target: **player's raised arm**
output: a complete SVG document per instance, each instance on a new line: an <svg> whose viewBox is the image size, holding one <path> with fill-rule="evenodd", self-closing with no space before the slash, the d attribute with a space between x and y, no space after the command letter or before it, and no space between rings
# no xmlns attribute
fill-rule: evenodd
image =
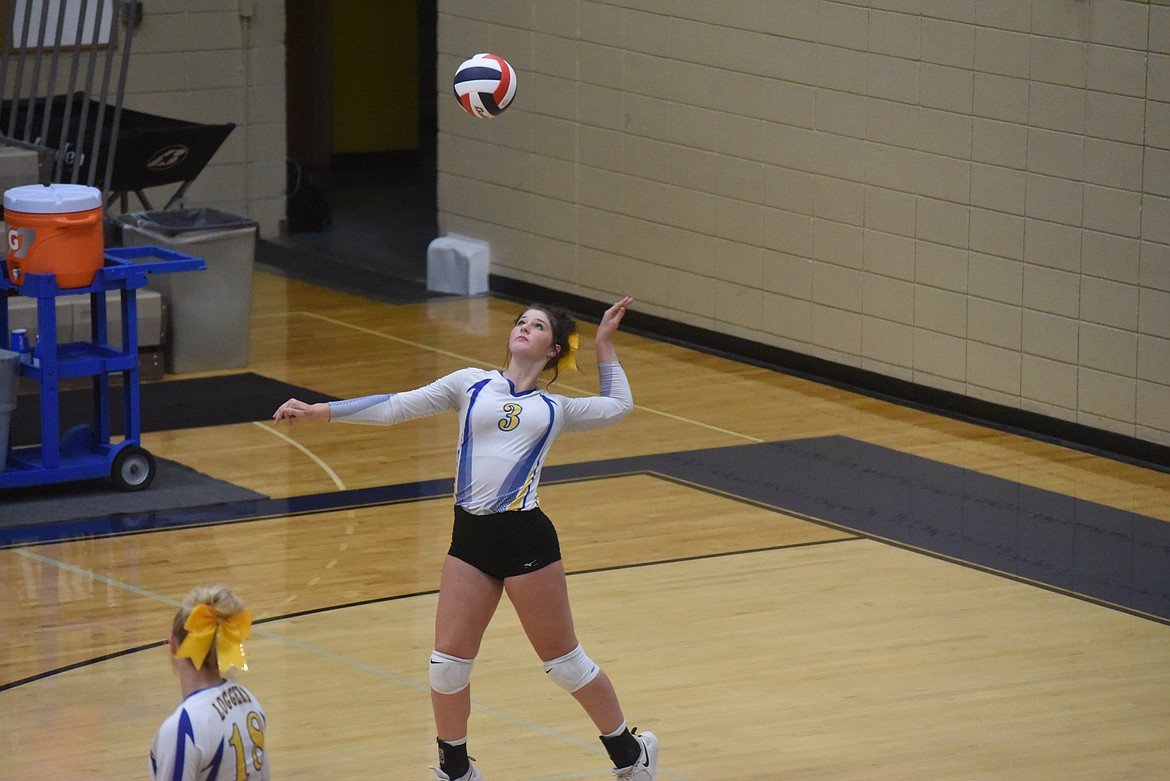
<svg viewBox="0 0 1170 781"><path fill-rule="evenodd" d="M618 360L615 348L612 343L612 336L619 326L628 308L632 304L634 299L629 296L625 296L606 310L598 327L595 337L595 344L596 358L599 363Z"/></svg>

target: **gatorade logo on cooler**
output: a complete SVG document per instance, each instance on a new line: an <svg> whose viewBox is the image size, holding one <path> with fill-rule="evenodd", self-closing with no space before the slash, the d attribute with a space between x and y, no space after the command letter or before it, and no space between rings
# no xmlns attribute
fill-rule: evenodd
<svg viewBox="0 0 1170 781"><path fill-rule="evenodd" d="M7 233L8 251L9 260L18 261L26 257L30 248L36 239L36 230L30 227L11 228ZM23 270L18 262L9 263L9 275L11 283L18 285L22 283Z"/></svg>
<svg viewBox="0 0 1170 781"><path fill-rule="evenodd" d="M17 259L21 259L27 256L29 249L36 240L36 232L34 228L28 227L13 228L9 230L7 235L9 256Z"/></svg>

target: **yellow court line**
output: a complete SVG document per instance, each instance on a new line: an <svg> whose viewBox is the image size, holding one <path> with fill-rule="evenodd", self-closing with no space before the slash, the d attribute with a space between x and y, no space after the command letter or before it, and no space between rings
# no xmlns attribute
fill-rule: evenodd
<svg viewBox="0 0 1170 781"><path fill-rule="evenodd" d="M259 421L252 421L253 425L260 427L295 447L316 463L330 478L339 490L346 490L345 484L333 469L322 459L306 447L283 432L276 429L275 425ZM317 585L322 579L318 576L308 581L306 585L310 587ZM337 558L326 563L325 570L332 569L337 563ZM344 553L348 548L348 542L341 545L340 550ZM346 532L352 534L352 526ZM295 598L294 594L290 599Z"/></svg>
<svg viewBox="0 0 1170 781"><path fill-rule="evenodd" d="M283 432L276 429L275 425L258 421L252 421L253 424L290 444L299 450L318 465L330 478L339 490L346 490L346 485L332 468L322 459L303 445L290 437Z"/></svg>
<svg viewBox="0 0 1170 781"><path fill-rule="evenodd" d="M432 346L388 334L368 328L351 324L341 320L311 312L302 310L288 313L290 315L299 315L322 321L345 328L417 348L423 350L474 363L474 360L463 355L439 349Z"/></svg>
<svg viewBox="0 0 1170 781"><path fill-rule="evenodd" d="M467 356L447 351L421 343L388 334L308 311L288 312L288 315L299 315L327 322L331 324L416 348L422 350L458 359L470 365L476 365L476 360ZM752 442L761 443L764 439L719 427L690 418L635 404L636 409L671 419L683 423L700 427L723 434ZM584 396L588 391L558 381L559 386L572 390Z"/></svg>

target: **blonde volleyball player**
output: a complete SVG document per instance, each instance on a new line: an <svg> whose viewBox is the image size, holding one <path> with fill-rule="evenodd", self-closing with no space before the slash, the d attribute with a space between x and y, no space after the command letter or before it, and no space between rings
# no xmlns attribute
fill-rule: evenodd
<svg viewBox="0 0 1170 781"><path fill-rule="evenodd" d="M504 370L462 369L415 391L311 405L292 398L275 412L274 421L299 419L391 424L452 409L460 418L452 541L441 576L429 677L439 750L438 781L480 781L482 774L468 759L467 740L471 702L469 684L473 661L502 594L506 592L549 678L574 696L591 718L615 767L614 774L624 781L655 781L659 743L653 733L631 733L608 675L586 655L575 633L556 530L539 507L537 491L542 465L553 441L562 430L598 428L615 422L633 410L632 394L611 340L633 299L625 297L605 311L594 340L600 376L600 396L573 399L550 392L538 382L545 371L552 372L550 385L562 369L575 365L576 325L563 309L533 304L519 316L509 335L508 358Z"/></svg>
<svg viewBox="0 0 1170 781"><path fill-rule="evenodd" d="M223 676L232 665L246 670L243 644L250 634L251 614L227 585L196 588L187 595L175 617L168 640L172 666L179 678L183 701L157 731L150 753L151 777L157 781L268 781L270 775L265 748L266 717L258 700L246 687Z"/></svg>

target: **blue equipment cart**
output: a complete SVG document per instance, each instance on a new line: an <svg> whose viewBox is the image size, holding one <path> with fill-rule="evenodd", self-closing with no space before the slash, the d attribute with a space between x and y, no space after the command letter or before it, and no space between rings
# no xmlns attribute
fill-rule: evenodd
<svg viewBox="0 0 1170 781"><path fill-rule="evenodd" d="M9 333L8 290L16 290L20 295L37 299L38 344L35 351L21 355L19 373L40 385L41 445L11 449L0 477L0 488L67 482L109 476L120 491L144 490L154 478L155 460L140 444L140 402L136 291L147 284L147 275L205 269L205 260L168 249L144 246L105 249L105 265L98 271L90 287L59 289L54 274L27 274L22 286L11 285L5 272L0 284L5 306L0 307L0 333L6 340ZM60 435L59 382L64 378L93 377L94 424L80 424ZM57 344L56 299L59 295L91 295L91 341ZM110 401L110 374L121 373L124 392L124 429L122 441L111 444ZM120 290L121 346L109 345L106 292Z"/></svg>

